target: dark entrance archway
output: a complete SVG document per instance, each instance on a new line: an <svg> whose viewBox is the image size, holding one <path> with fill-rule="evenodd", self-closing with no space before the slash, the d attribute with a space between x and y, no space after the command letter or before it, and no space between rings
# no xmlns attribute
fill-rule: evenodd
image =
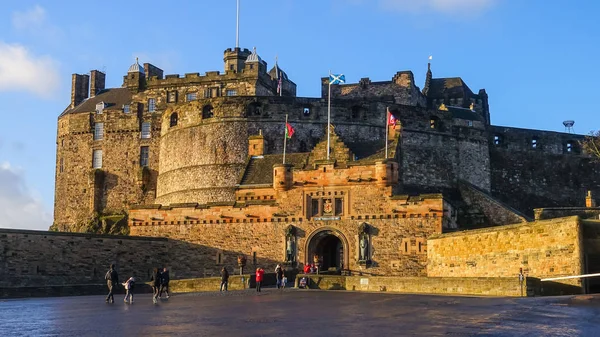
<svg viewBox="0 0 600 337"><path fill-rule="evenodd" d="M306 262L310 263L314 263L314 257L318 255L319 263L319 269L322 273L326 271L339 272L348 268L348 245L344 236L337 230L325 228L315 232L309 237L307 250Z"/></svg>

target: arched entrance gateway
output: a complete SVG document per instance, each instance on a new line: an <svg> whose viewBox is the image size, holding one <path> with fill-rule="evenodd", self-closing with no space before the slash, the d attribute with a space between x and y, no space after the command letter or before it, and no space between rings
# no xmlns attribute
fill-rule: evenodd
<svg viewBox="0 0 600 337"><path fill-rule="evenodd" d="M340 272L343 270L348 269L348 244L346 239L341 232L332 228L321 228L312 233L307 240L307 246L305 260L308 263L315 263L315 256L318 257L320 273L328 271L335 272Z"/></svg>

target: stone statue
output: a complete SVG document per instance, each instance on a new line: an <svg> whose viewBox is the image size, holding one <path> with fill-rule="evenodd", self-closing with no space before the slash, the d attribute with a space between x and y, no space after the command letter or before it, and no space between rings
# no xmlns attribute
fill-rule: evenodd
<svg viewBox="0 0 600 337"><path fill-rule="evenodd" d="M360 239L360 254L359 259L360 261L364 261L367 260L367 243L366 236L364 235L362 235Z"/></svg>
<svg viewBox="0 0 600 337"><path fill-rule="evenodd" d="M292 236L288 236L287 239L286 247L287 261L289 262L293 262L294 252L294 241Z"/></svg>

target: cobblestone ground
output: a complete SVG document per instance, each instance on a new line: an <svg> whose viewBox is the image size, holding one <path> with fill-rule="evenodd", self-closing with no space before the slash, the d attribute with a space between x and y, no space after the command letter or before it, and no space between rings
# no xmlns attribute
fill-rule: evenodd
<svg viewBox="0 0 600 337"><path fill-rule="evenodd" d="M102 296L94 296L9 300L0 301L0 336L218 336L449 336L600 336L600 297L510 298L497 298L403 295L383 293L332 292L288 289L281 291L274 289L265 289L259 294L253 291L242 291L223 293L177 294L154 305L149 294L137 295L133 304L123 304L123 295L118 295L114 304L106 304Z"/></svg>

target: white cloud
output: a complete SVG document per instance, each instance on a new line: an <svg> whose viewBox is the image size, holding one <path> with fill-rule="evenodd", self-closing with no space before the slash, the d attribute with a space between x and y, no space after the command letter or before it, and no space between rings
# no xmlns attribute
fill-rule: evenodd
<svg viewBox="0 0 600 337"><path fill-rule="evenodd" d="M19 44L8 44L0 41L0 92L5 91L26 91L34 93L42 97L49 98L55 93L58 88L59 81L58 62L53 59L49 56L40 56L32 55L27 48Z"/></svg>
<svg viewBox="0 0 600 337"><path fill-rule="evenodd" d="M58 44L63 39L64 35L61 29L57 26L51 23L47 18L46 11L43 7L37 5L25 11L16 11L12 13L12 26L17 32L26 33L37 38L43 43Z"/></svg>
<svg viewBox="0 0 600 337"><path fill-rule="evenodd" d="M52 216L45 208L39 197L32 191L27 188L22 171L13 167L7 162L0 164L0 228L7 228L47 230L52 222Z"/></svg>
<svg viewBox="0 0 600 337"><path fill-rule="evenodd" d="M46 14L45 9L38 5L26 11L21 12L17 11L12 13L12 23L15 28L19 30L31 30L35 29L40 28L45 24L46 20Z"/></svg>

